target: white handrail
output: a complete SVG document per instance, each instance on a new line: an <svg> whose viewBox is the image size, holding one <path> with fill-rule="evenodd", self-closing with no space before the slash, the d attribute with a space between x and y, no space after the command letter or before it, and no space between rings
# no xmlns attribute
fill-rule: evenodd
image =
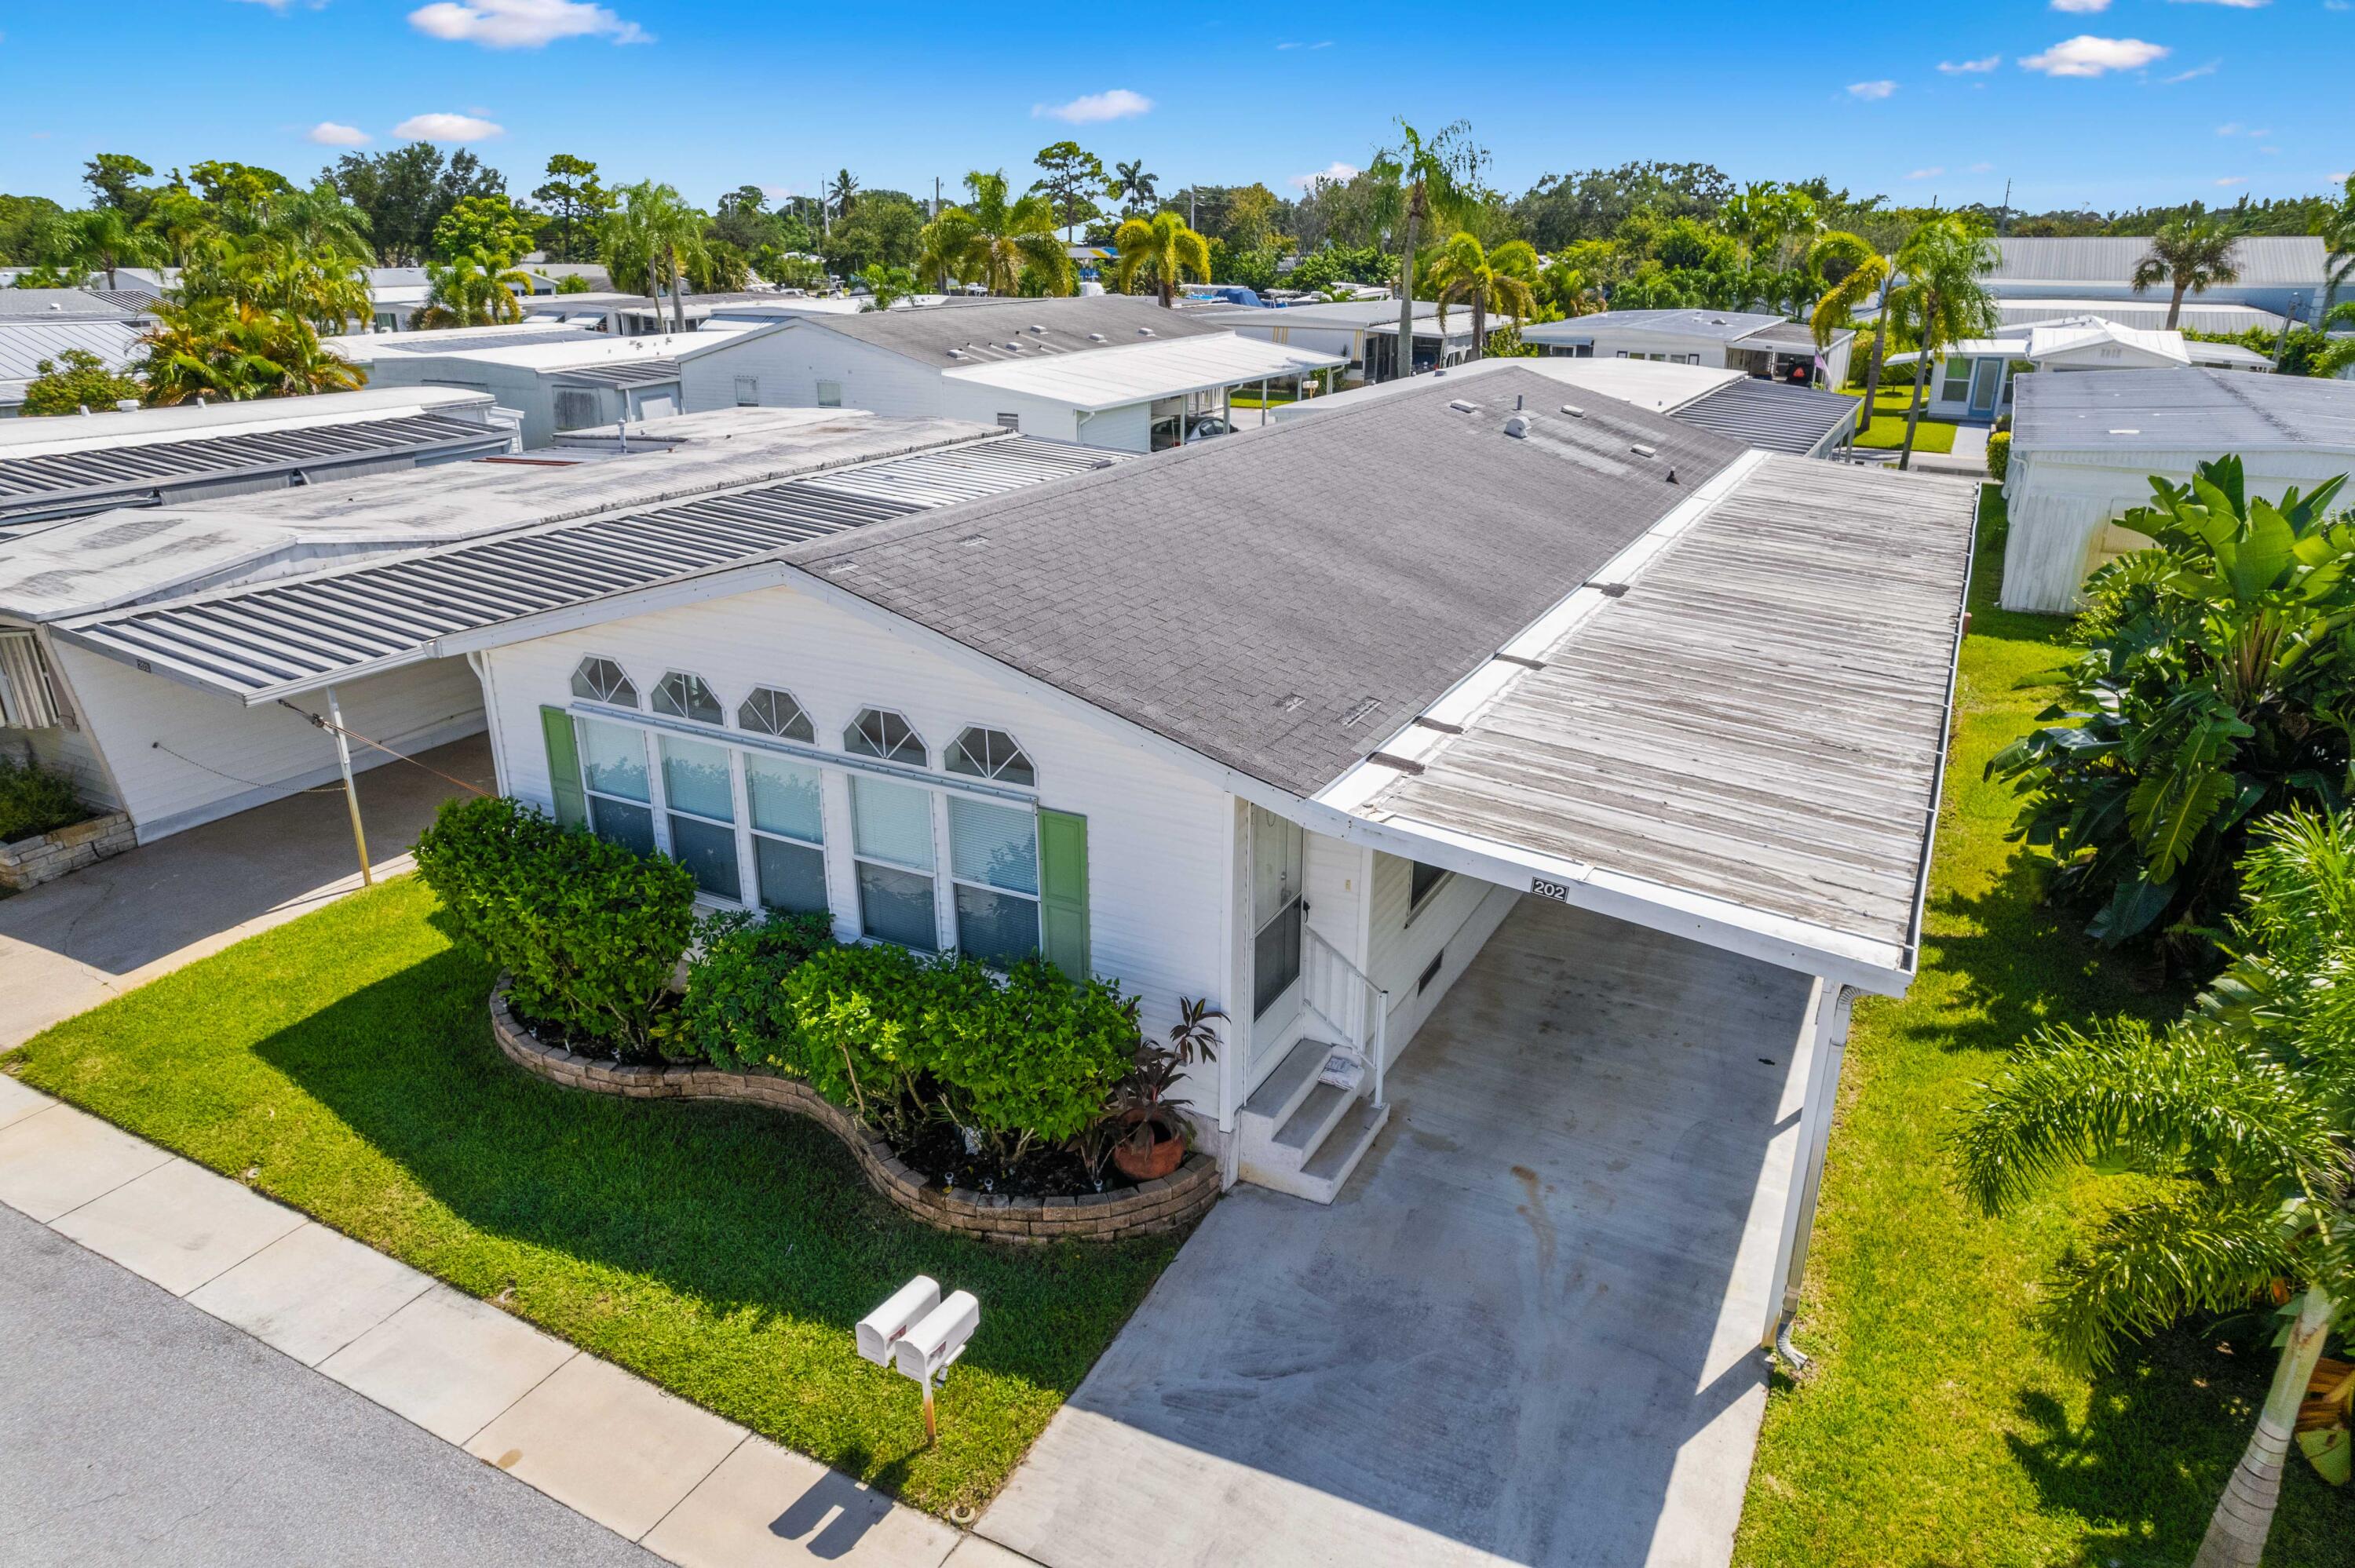
<svg viewBox="0 0 2355 1568"><path fill-rule="evenodd" d="M1304 928L1303 966L1303 1000L1307 1008L1342 1037L1341 1042L1368 1065L1371 1075L1371 1103L1378 1108L1386 1105L1385 1086L1388 993L1312 927Z"/></svg>

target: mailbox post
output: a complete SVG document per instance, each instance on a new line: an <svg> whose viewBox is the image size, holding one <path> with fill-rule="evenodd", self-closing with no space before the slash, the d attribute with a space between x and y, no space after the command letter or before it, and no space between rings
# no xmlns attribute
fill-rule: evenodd
<svg viewBox="0 0 2355 1568"><path fill-rule="evenodd" d="M917 1276L856 1327L858 1353L877 1364L894 1366L903 1375L921 1383L927 1446L938 1440L934 1393L951 1365L962 1355L978 1324L979 1301L968 1292L956 1291L943 1298L938 1284L927 1277Z"/></svg>

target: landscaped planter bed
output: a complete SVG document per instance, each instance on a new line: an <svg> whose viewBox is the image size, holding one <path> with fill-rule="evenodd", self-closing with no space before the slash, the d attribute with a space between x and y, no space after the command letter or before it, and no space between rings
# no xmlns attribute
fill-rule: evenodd
<svg viewBox="0 0 2355 1568"><path fill-rule="evenodd" d="M21 892L136 847L136 838L129 815L118 810L0 845L0 887Z"/></svg>
<svg viewBox="0 0 2355 1568"><path fill-rule="evenodd" d="M1198 1219L1220 1195L1217 1162L1197 1150L1172 1174L1129 1188L1070 1196L1029 1197L942 1189L905 1164L879 1133L797 1079L762 1071L732 1072L704 1065L631 1064L589 1057L538 1040L509 1008L505 980L491 994L490 1012L495 1039L506 1057L536 1075L568 1086L633 1098L724 1099L760 1104L805 1116L836 1135L852 1152L869 1184L909 1214L936 1227L996 1241L1034 1245L1060 1239L1110 1241L1177 1230Z"/></svg>

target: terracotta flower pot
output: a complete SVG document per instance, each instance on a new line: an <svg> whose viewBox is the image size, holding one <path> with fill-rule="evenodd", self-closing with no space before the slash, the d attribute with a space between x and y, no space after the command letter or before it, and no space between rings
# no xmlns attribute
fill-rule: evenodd
<svg viewBox="0 0 2355 1568"><path fill-rule="evenodd" d="M1140 1183L1169 1175L1184 1160L1187 1144L1185 1137L1155 1121L1145 1123L1154 1136L1149 1147L1139 1149L1133 1134L1123 1139L1114 1149L1113 1164L1124 1175Z"/></svg>

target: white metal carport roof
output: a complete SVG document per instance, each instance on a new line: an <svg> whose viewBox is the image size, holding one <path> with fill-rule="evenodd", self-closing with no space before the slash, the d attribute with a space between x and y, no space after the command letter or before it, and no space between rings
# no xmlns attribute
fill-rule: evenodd
<svg viewBox="0 0 2355 1568"><path fill-rule="evenodd" d="M1763 454L1726 471L1561 606L1316 799L1347 818L1345 833L1422 861L1700 938L1878 992L1901 991L1913 971L1969 572L1977 488L1969 482Z"/></svg>
<svg viewBox="0 0 2355 1568"><path fill-rule="evenodd" d="M1333 355L1226 334L1109 346L1088 353L959 367L943 372L946 378L1039 397L1087 411L1096 411L1232 385L1340 367L1348 361Z"/></svg>

